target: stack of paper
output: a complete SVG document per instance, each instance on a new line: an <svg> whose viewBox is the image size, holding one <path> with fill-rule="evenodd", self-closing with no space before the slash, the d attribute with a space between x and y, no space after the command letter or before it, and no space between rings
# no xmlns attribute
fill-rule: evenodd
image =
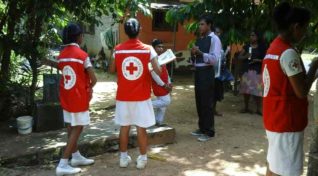
<svg viewBox="0 0 318 176"><path fill-rule="evenodd" d="M176 57L171 49L168 49L167 51L163 53L159 56L158 55L158 59L159 65L163 65L171 62L175 60L176 58Z"/></svg>

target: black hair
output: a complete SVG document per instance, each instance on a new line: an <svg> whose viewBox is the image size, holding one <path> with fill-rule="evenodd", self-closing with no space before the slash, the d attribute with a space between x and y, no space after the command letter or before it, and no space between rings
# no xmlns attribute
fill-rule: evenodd
<svg viewBox="0 0 318 176"><path fill-rule="evenodd" d="M140 25L137 19L133 18L129 18L124 24L124 28L125 32L128 36L130 38L136 38L138 36L140 29Z"/></svg>
<svg viewBox="0 0 318 176"><path fill-rule="evenodd" d="M209 15L202 15L199 19L199 21L203 21L201 20L205 21L205 22L208 26L210 23L211 28L210 26L212 32L213 30L214 32L214 25L212 17Z"/></svg>
<svg viewBox="0 0 318 176"><path fill-rule="evenodd" d="M81 27L80 26L80 25L74 23L70 23L63 29L62 40L63 40L63 44L65 44L76 43L78 38L78 36L80 36L83 32Z"/></svg>
<svg viewBox="0 0 318 176"><path fill-rule="evenodd" d="M298 7L293 7L287 2L283 2L281 3L275 7L273 17L274 21L279 32L282 32L287 31L292 24L296 24L297 23L302 26L303 26L310 22L309 21L311 17L311 14L309 10L304 8Z"/></svg>
<svg viewBox="0 0 318 176"><path fill-rule="evenodd" d="M153 39L152 44L152 45L154 48L158 45L163 43L161 40L157 39Z"/></svg>
<svg viewBox="0 0 318 176"><path fill-rule="evenodd" d="M256 36L258 41L260 41L262 38L262 33L258 32L260 31L255 30L251 30L250 34L254 33Z"/></svg>

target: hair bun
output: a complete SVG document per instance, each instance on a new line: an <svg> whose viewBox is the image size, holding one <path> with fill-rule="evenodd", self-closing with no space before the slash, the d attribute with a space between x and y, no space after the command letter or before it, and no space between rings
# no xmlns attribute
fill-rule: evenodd
<svg viewBox="0 0 318 176"><path fill-rule="evenodd" d="M124 24L124 28L127 35L128 34L130 36L137 36L139 32L140 26L140 25L137 19L133 18L128 19Z"/></svg>
<svg viewBox="0 0 318 176"><path fill-rule="evenodd" d="M291 5L287 2L282 2L284 3L281 3L275 7L274 12L274 19L276 22L277 23L286 24L288 19L288 17L289 15L292 10L292 9Z"/></svg>

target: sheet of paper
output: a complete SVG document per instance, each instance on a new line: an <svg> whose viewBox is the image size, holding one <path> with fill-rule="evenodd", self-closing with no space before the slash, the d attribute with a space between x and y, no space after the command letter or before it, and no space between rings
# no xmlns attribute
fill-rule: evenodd
<svg viewBox="0 0 318 176"><path fill-rule="evenodd" d="M163 53L159 56L158 55L158 59L159 65L163 65L173 61L177 58L176 57L171 49L168 49L167 51Z"/></svg>

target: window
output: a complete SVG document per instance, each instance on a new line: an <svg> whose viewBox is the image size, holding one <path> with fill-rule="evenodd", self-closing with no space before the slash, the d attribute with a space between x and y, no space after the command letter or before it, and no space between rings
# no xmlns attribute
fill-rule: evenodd
<svg viewBox="0 0 318 176"><path fill-rule="evenodd" d="M155 9L153 11L152 29L154 31L172 31L172 32L174 31L174 27L173 25L166 22L165 18L167 10L163 10ZM176 28L176 32L178 29L179 28Z"/></svg>

